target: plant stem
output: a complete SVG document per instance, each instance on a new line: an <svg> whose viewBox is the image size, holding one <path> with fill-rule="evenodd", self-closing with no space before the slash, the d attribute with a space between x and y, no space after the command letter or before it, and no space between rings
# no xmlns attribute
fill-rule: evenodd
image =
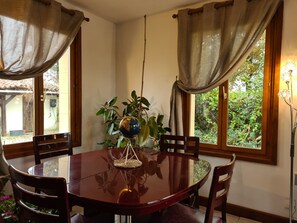
<svg viewBox="0 0 297 223"><path fill-rule="evenodd" d="M143 94L144 80L144 72L145 66L146 50L146 14L144 17L144 53L143 58L142 73L141 84L141 88L140 99L142 99ZM140 100L139 109L138 119L139 118L141 117L142 109L142 104Z"/></svg>

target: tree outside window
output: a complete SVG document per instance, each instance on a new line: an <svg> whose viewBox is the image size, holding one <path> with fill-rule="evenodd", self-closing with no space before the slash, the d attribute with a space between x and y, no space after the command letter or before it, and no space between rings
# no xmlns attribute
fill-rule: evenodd
<svg viewBox="0 0 297 223"><path fill-rule="evenodd" d="M232 79L227 82L229 92L223 85L223 97L219 98L219 88L214 89L213 91L202 94L197 94L195 97L195 135L199 136L201 142L208 143L217 144L218 140L218 125L223 125L219 121L218 117L219 109L219 99L223 103L228 103L227 118L228 116L226 136L227 140L226 144L230 146L236 146L254 149L261 149L262 112L262 108L264 69L265 43L265 33L258 42L256 46L243 65L238 70Z"/></svg>
<svg viewBox="0 0 297 223"><path fill-rule="evenodd" d="M246 60L231 79L209 92L194 95L190 111L195 110L191 120L195 123L192 127L188 126L190 135L199 136L201 144L200 149L201 154L223 157L237 151L238 159L276 165L277 143L278 109L278 98L281 46L283 7L279 7L276 13L260 39Z"/></svg>

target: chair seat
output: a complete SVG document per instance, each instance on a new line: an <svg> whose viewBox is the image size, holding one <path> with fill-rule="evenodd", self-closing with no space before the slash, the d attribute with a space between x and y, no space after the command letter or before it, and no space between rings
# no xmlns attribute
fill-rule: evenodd
<svg viewBox="0 0 297 223"><path fill-rule="evenodd" d="M229 190L235 164L236 156L237 155L233 154L230 162L224 165L216 166L213 171L213 176L212 180L209 194L207 207L205 213L196 207L197 208L188 206L178 203L168 208L163 211L157 217L159 218L153 223L222 223L227 221L226 216L227 195ZM221 207L221 219L213 215L216 208Z"/></svg>
<svg viewBox="0 0 297 223"><path fill-rule="evenodd" d="M162 216L162 223L204 223L205 214L203 211L178 203L163 211ZM213 217L212 223L223 223L222 219L218 217Z"/></svg>

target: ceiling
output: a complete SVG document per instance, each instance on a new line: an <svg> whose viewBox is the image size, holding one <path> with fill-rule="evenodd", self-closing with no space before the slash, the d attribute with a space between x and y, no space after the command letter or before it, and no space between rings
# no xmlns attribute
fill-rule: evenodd
<svg viewBox="0 0 297 223"><path fill-rule="evenodd" d="M134 19L142 17L145 15L150 15L182 7L199 2L202 2L206 0L65 0L65 1L82 8L92 13L109 21L116 23L120 23Z"/></svg>

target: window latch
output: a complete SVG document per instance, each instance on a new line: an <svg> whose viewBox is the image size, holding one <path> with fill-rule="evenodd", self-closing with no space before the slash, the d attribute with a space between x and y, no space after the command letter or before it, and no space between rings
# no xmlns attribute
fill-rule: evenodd
<svg viewBox="0 0 297 223"><path fill-rule="evenodd" d="M223 86L223 99L226 100L228 96L228 95L225 90L225 86Z"/></svg>

